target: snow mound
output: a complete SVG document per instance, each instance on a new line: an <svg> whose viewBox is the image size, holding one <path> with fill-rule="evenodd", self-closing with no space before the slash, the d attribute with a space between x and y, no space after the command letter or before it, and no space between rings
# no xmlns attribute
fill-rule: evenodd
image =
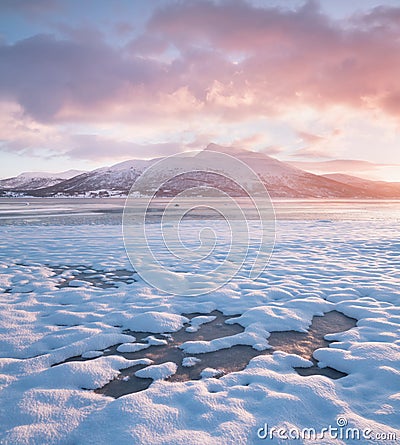
<svg viewBox="0 0 400 445"><path fill-rule="evenodd" d="M216 369L208 367L201 371L201 375L202 379L220 377L225 373L221 370Z"/></svg>
<svg viewBox="0 0 400 445"><path fill-rule="evenodd" d="M75 279L73 280L72 280L67 284L71 287L83 287L92 286L92 283L88 282L89 281Z"/></svg>
<svg viewBox="0 0 400 445"><path fill-rule="evenodd" d="M164 339L159 339L153 336L149 336L144 339L143 340L147 341L149 345L154 346L168 345L168 341Z"/></svg>
<svg viewBox="0 0 400 445"><path fill-rule="evenodd" d="M181 329L185 323L189 322L189 319L180 315L163 312L158 312L150 311L132 317L125 322L126 327L134 331L141 332L161 333L168 332L175 332Z"/></svg>
<svg viewBox="0 0 400 445"><path fill-rule="evenodd" d="M82 354L82 358L91 359L91 358L95 358L99 357L103 355L103 351L98 351L92 350L94 351L88 351Z"/></svg>
<svg viewBox="0 0 400 445"><path fill-rule="evenodd" d="M124 343L117 347L117 351L123 353L130 353L137 352L141 350L146 349L150 346L150 344L142 343Z"/></svg>
<svg viewBox="0 0 400 445"><path fill-rule="evenodd" d="M99 388L118 376L120 370L126 368L138 365L148 365L153 362L148 359L128 360L122 357L114 356L107 356L88 361L67 362L48 369L36 375L33 379L39 387L41 381L46 382L46 386L50 386L54 388L93 389Z"/></svg>
<svg viewBox="0 0 400 445"><path fill-rule="evenodd" d="M192 318L190 321L191 326L187 327L186 330L188 332L197 332L202 324L208 323L214 321L216 318L216 316L199 316Z"/></svg>
<svg viewBox="0 0 400 445"><path fill-rule="evenodd" d="M188 341L179 346L185 353L194 354L213 352L222 349L226 349L236 345L248 345L257 350L264 350L270 348L270 346L267 341L270 334L266 331L260 323L253 323L246 328L244 332L229 336L214 339L210 341L201 340L199 341Z"/></svg>
<svg viewBox="0 0 400 445"><path fill-rule="evenodd" d="M150 378L154 380L160 380L165 379L175 374L177 370L177 365L173 362L167 362L157 365L152 365L145 368L139 370L135 372L135 376L141 378Z"/></svg>
<svg viewBox="0 0 400 445"><path fill-rule="evenodd" d="M185 367L192 367L196 365L196 364L201 362L201 359L200 359L196 357L184 357L182 361L182 366Z"/></svg>

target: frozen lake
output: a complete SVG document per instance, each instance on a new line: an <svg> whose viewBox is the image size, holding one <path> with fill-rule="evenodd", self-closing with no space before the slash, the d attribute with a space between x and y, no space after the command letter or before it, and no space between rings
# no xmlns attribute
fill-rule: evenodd
<svg viewBox="0 0 400 445"><path fill-rule="evenodd" d="M277 218L275 247L268 266L255 281L240 272L220 288L201 296L170 295L149 285L138 276L126 256L121 231L123 199L11 199L0 203L0 444L133 444L262 444L257 432L263 425L291 429L339 427L345 432L347 427L370 432L368 438L349 440L326 438L316 443L354 444L359 443L390 444L400 437L400 272L399 201L274 201ZM217 226L223 223L204 210L185 221L188 237L185 241L191 249L205 220ZM216 255L207 257L206 266L211 269L225 253L226 244L216 244ZM161 200L153 205L149 222L158 221L165 202ZM258 252L250 245L249 259ZM340 378L332 379L332 368ZM316 374L316 365L325 371ZM299 440L290 443L311 443ZM178 350L166 346L180 346Z"/></svg>
<svg viewBox="0 0 400 445"><path fill-rule="evenodd" d="M62 225L97 224L120 224L125 200L124 198L99 198L95 199L73 198L0 198L0 225ZM286 200L278 199L272 200L277 220L312 220L316 219L347 220L351 221L384 219L385 220L400 220L400 200ZM155 218L159 217L168 202L168 199L159 199L153 202L149 210ZM195 215L192 217L206 219L215 217L215 213L205 210L200 214ZM213 205L209 198L197 198L195 203L201 205ZM145 201L137 198L137 210L141 210ZM193 204L193 201L182 200L182 206ZM238 199L244 207L249 206L245 199Z"/></svg>

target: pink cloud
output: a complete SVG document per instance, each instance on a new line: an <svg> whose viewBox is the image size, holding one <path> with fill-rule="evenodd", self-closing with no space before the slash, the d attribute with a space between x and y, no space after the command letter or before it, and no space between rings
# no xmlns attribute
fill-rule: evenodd
<svg viewBox="0 0 400 445"><path fill-rule="evenodd" d="M312 144L316 144L326 140L326 137L307 132L301 131L299 131L298 134L302 141L312 145Z"/></svg>
<svg viewBox="0 0 400 445"><path fill-rule="evenodd" d="M377 8L347 24L333 21L318 9L318 3L310 1L296 10L273 7L258 8L243 1L202 2L188 1L171 4L155 12L143 33L123 47L113 46L92 30L88 40L79 32L71 32L62 40L50 35L38 35L11 45L0 45L0 99L18 102L28 114L39 121L122 120L186 119L201 116L215 116L222 120L234 121L261 115L272 116L286 109L306 104L321 109L335 105L342 105L363 109L375 108L400 118L398 80L400 76L400 25L397 19L400 8Z"/></svg>
<svg viewBox="0 0 400 445"><path fill-rule="evenodd" d="M377 163L361 160L350 160L334 159L336 160L320 161L291 161L288 163L301 169L321 174L330 173L345 173L366 175L378 172L383 167L393 166L393 164L385 164Z"/></svg>
<svg viewBox="0 0 400 445"><path fill-rule="evenodd" d="M399 111L391 103L397 103L396 79L400 76L400 23L394 25L393 16L400 13L400 8L391 8L390 13L383 9L373 10L368 17L376 19L371 26L366 20L356 26L346 28L343 24L331 21L320 12L315 2L309 2L294 12L275 8L255 8L243 2L186 2L160 11L150 20L149 29L152 33L159 33L181 49L183 58L193 45L207 47L239 59L240 62L217 73L214 68L209 83L216 80L220 83L219 95L223 97L248 97L248 102L237 100L237 106L243 113L255 111L267 112L285 105L295 105L301 103L310 103L321 107L333 104L343 104L358 107L370 107L372 103L390 113ZM217 105L231 110L230 104L235 102L219 101ZM203 78L201 68L197 75ZM386 28L388 21L392 26Z"/></svg>

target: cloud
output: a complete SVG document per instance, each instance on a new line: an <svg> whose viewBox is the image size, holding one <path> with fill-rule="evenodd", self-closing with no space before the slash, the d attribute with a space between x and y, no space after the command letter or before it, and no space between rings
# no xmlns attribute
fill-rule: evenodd
<svg viewBox="0 0 400 445"><path fill-rule="evenodd" d="M8 13L21 14L24 16L31 17L39 14L46 13L50 11L58 9L60 6L59 1L55 0L37 0L33 1L29 0L2 0L0 3L0 13Z"/></svg>
<svg viewBox="0 0 400 445"><path fill-rule="evenodd" d="M316 162L310 161L292 161L288 163L301 169L317 174L325 174L340 173L371 180L395 182L400 180L398 173L400 164L395 164L377 163L360 160L336 159L334 160Z"/></svg>
<svg viewBox="0 0 400 445"><path fill-rule="evenodd" d="M272 156L280 154L283 152L284 152L285 148L281 146L275 145L270 145L266 147L263 147L260 151L268 155L272 155Z"/></svg>
<svg viewBox="0 0 400 445"><path fill-rule="evenodd" d="M94 43L91 39L86 43L69 40L59 40L51 35L39 35L20 41L13 45L0 47L0 95L6 99L14 99L32 116L41 121L48 121L57 118L58 114L64 110L76 108L84 110L99 107L104 111L115 101L124 103L124 88L130 90L130 100L135 94L135 87L141 88L144 82L150 88L160 74L159 64L134 58L127 60L120 57L116 51L101 41Z"/></svg>
<svg viewBox="0 0 400 445"><path fill-rule="evenodd" d="M385 26L393 27L398 29L400 21L400 8L386 5L381 5L373 8L369 11L356 14L354 17L354 22L360 26L366 25L369 27L374 26L380 28L384 22Z"/></svg>
<svg viewBox="0 0 400 445"><path fill-rule="evenodd" d="M240 148L250 149L254 149L256 145L262 144L265 140L265 134L263 133L255 133L248 136L243 137L235 139L232 143L231 145Z"/></svg>
<svg viewBox="0 0 400 445"><path fill-rule="evenodd" d="M302 131L299 131L298 134L301 140L311 145L319 143L326 140L326 137Z"/></svg>
<svg viewBox="0 0 400 445"><path fill-rule="evenodd" d="M229 69L229 82L222 77L215 78L211 88L210 102L223 108L239 108L250 113L254 109L267 113L275 111L281 107L305 102L320 107L338 104L364 108L373 106L398 115L396 108L387 104L397 95L395 78L400 77L400 24L394 25L393 14L399 13L400 8L391 8L390 14L383 14L380 9L371 11L369 18L374 20L371 25L367 20L350 27L338 22L334 22L321 13L316 2L309 2L294 11L271 7L259 8L240 1L236 2L190 2L180 3L157 12L150 22L149 29L154 33L159 33L180 49L183 56L194 45L210 48L241 60ZM386 29L387 22L392 25Z"/></svg>
<svg viewBox="0 0 400 445"><path fill-rule="evenodd" d="M166 156L187 149L187 145L180 142L154 142L150 141L139 143L120 135L120 137L95 134L72 133L61 128L39 123L24 114L20 107L12 103L0 102L0 150L6 153L12 153L30 157L73 159L101 162L118 159L137 158L152 158L156 156Z"/></svg>
<svg viewBox="0 0 400 445"><path fill-rule="evenodd" d="M336 104L365 109L375 108L400 118L398 80L400 76L400 23L393 18L400 14L400 8L383 9L378 7L362 17L356 16L350 26L330 19L319 10L317 2L308 2L294 10L271 6L257 7L243 1L171 2L154 12L142 34L123 47L104 41L102 34L91 30L90 38L84 39L84 33L70 30L63 39L50 35L37 35L10 45L0 45L0 99L17 101L29 115L42 122L83 120L160 119L214 115L223 121L247 118L259 115L273 116L290 107L306 104L322 109Z"/></svg>
<svg viewBox="0 0 400 445"><path fill-rule="evenodd" d="M129 159L134 158L144 159L171 155L183 150L183 145L175 142L152 143L140 144L128 141L121 141L89 134L84 135L75 135L70 139L69 144L70 148L63 154L70 158L89 160L103 160L107 161L119 158Z"/></svg>
<svg viewBox="0 0 400 445"><path fill-rule="evenodd" d="M335 159L337 160L319 161L289 161L288 163L298 168L320 174L331 173L359 173L363 175L378 172L383 167L393 166L393 164L387 164L375 163L363 160L345 160Z"/></svg>
<svg viewBox="0 0 400 445"><path fill-rule="evenodd" d="M121 36L125 36L130 34L135 30L135 26L130 23L127 21L119 21L114 25L114 29L117 34Z"/></svg>
<svg viewBox="0 0 400 445"><path fill-rule="evenodd" d="M268 2L247 2L239 0L170 1L156 2L145 10L146 21L128 15L112 14L106 21L77 19L75 7L68 7L65 18L46 13L51 7L47 0L32 1L6 1L0 5L7 17L21 16L27 26L23 33L15 33L10 43L0 42L0 105L9 108L0 111L0 137L2 150L25 155L42 154L89 160L134 157L150 157L192 148L203 148L211 141L301 159L369 158L380 161L380 149L393 164L399 161L397 150L400 116L400 20L400 7L378 7L342 21L334 20L322 12L317 1L308 1L291 9L283 1L277 7ZM15 41L15 35L26 35L39 29L48 32ZM41 19L31 17L30 8L37 9ZM66 8L55 1L56 8Z"/></svg>
<svg viewBox="0 0 400 445"><path fill-rule="evenodd" d="M304 147L296 150L291 156L296 157L310 158L327 157L331 157L325 148L323 142L326 142L327 138L326 137L302 131L297 131L298 135L300 139L301 143L304 143L308 144Z"/></svg>

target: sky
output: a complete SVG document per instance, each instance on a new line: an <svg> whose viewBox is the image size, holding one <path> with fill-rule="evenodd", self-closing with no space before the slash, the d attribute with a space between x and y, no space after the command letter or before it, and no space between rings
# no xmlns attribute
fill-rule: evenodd
<svg viewBox="0 0 400 445"><path fill-rule="evenodd" d="M136 0L63 0L0 0L0 178L11 177L25 171L62 171L70 169L88 170L134 158L146 159L206 147L210 142L259 151L316 173L345 173L376 180L400 181L400 0L284 0L206 0L202 1Z"/></svg>

